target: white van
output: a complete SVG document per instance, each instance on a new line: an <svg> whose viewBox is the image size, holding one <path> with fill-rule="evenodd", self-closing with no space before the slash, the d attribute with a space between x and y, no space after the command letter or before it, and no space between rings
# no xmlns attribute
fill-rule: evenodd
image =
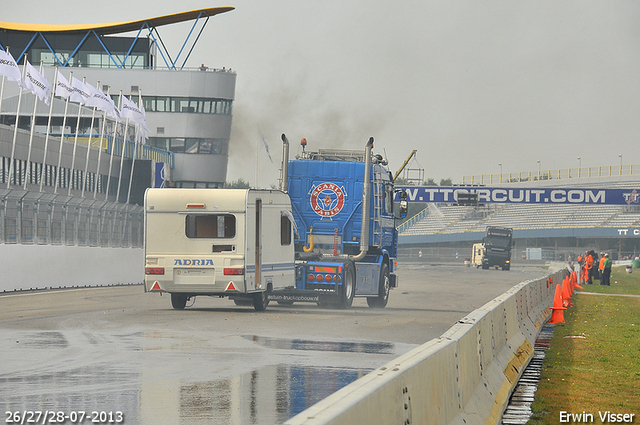
<svg viewBox="0 0 640 425"><path fill-rule="evenodd" d="M147 189L145 196L145 292L170 292L173 308L183 309L189 299L198 295L228 296L239 305L253 305L258 312L266 309L268 302L268 293L273 290L295 287L295 274L293 232L294 221L288 194L274 190L232 189L163 189Z"/></svg>

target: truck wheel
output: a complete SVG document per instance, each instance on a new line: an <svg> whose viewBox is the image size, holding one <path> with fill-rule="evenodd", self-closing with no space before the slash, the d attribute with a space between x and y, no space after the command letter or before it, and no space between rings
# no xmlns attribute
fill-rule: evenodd
<svg viewBox="0 0 640 425"><path fill-rule="evenodd" d="M345 309L351 307L354 298L355 292L355 276L353 263L347 263L343 266L345 267L344 280L342 284L341 293L341 297L339 307Z"/></svg>
<svg viewBox="0 0 640 425"><path fill-rule="evenodd" d="M185 308L188 299L187 295L183 294L175 293L171 293L171 303L173 308L179 310L181 310Z"/></svg>
<svg viewBox="0 0 640 425"><path fill-rule="evenodd" d="M389 267L387 263L383 263L380 273L379 291L379 295L376 297L368 297L367 302L368 306L374 308L384 308L387 304L389 296L390 284L390 276Z"/></svg>
<svg viewBox="0 0 640 425"><path fill-rule="evenodd" d="M253 294L253 305L255 310L258 311L265 311L269 303L268 296L268 291L269 290Z"/></svg>

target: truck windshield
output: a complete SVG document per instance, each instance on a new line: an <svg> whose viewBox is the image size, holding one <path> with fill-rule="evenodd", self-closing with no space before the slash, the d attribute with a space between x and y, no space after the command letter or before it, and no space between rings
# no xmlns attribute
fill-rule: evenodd
<svg viewBox="0 0 640 425"><path fill-rule="evenodd" d="M236 221L235 216L228 214L216 214L198 215L190 214L186 216L185 229L186 236L189 238L231 238L235 237L236 231Z"/></svg>
<svg viewBox="0 0 640 425"><path fill-rule="evenodd" d="M507 237L489 236L488 235L485 239L485 245L488 245L499 248L506 248L509 246L511 239Z"/></svg>

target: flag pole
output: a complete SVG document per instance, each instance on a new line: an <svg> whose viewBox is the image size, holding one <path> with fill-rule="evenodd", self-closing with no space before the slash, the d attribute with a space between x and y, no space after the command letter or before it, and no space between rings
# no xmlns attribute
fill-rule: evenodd
<svg viewBox="0 0 640 425"><path fill-rule="evenodd" d="M37 110L38 96L34 94L34 106L31 121L29 144L27 159L25 170L25 176L23 188L26 192L28 178L31 173L31 161L32 147L35 128L35 119ZM41 59L40 64L40 72L42 75L43 69L43 62Z"/></svg>
<svg viewBox="0 0 640 425"><path fill-rule="evenodd" d="M116 204L119 200L119 198L122 178L124 158L125 152L125 148L127 141L128 126L129 122L129 118L128 116L125 122L125 128L123 137L123 141L121 155L119 175L118 183L118 187L116 197Z"/></svg>
<svg viewBox="0 0 640 425"><path fill-rule="evenodd" d="M14 162L15 152L19 122L20 110L22 94L22 88L19 84L19 92L17 109L16 114L16 118L13 137L11 156L10 158L9 173L7 180L7 189L10 189L11 179L14 172ZM26 72L27 54L25 53L24 59L23 74L22 78L25 79Z"/></svg>
<svg viewBox="0 0 640 425"><path fill-rule="evenodd" d="M5 75L3 74L2 78L2 82L0 90L0 116L1 118L2 107L4 92L5 81L6 79ZM7 46L5 52L8 54L10 54L9 50L9 46Z"/></svg>
<svg viewBox="0 0 640 425"><path fill-rule="evenodd" d="M100 181L100 174L99 174L101 162L102 149L102 145L106 127L107 116L107 112L104 110L104 116L102 122L101 135L100 133L99 145L97 165L96 172L96 182L94 186L94 191L93 198L95 199L97 194L98 184L99 179ZM110 85L107 92L107 93L110 98ZM117 121L115 121L117 125Z"/></svg>
<svg viewBox="0 0 640 425"><path fill-rule="evenodd" d="M44 149L44 155L42 165L43 163L40 178L40 192L44 191L43 190L43 186L46 167L46 163L48 147L48 143L50 135L52 115L53 106L54 102L55 94L55 85L52 89L50 103L50 107L48 119L47 130L45 138ZM57 83L58 67L56 65L54 72L54 77L53 81Z"/></svg>
<svg viewBox="0 0 640 425"><path fill-rule="evenodd" d="M63 120L61 132L59 151L57 166L55 174L54 193L57 193L59 182L58 184L59 176L60 178L62 173L61 170L61 164L63 145L65 137L66 122L68 109L69 101L70 96L67 96L66 99L65 107L63 116ZM73 75L73 71L70 71L69 76L69 80L71 81ZM57 87L57 80L56 82L56 89Z"/></svg>
<svg viewBox="0 0 640 425"><path fill-rule="evenodd" d="M139 147L138 144L138 139L140 134L141 124L137 124L135 128L136 129L135 133L134 142L134 152L132 156L132 162L130 176L128 191L127 200L127 204L129 204L133 178L135 162ZM142 108L142 102L141 91L139 87L138 92L138 106Z"/></svg>
<svg viewBox="0 0 640 425"><path fill-rule="evenodd" d="M6 79L5 75L3 73L2 77L2 81L0 89L0 118L2 114L2 107L4 92L5 81ZM6 53L10 54L9 53L9 46L7 46L6 51Z"/></svg>
<svg viewBox="0 0 640 425"><path fill-rule="evenodd" d="M134 171L135 160L136 158L138 145L137 142L139 136L140 124L136 124L135 127L134 151L134 152L132 156L132 163L131 167L129 184L128 189L127 199L126 203L129 204L133 177Z"/></svg>
<svg viewBox="0 0 640 425"><path fill-rule="evenodd" d="M82 179L82 184L81 197L84 198L85 187L88 181L88 167L90 154L93 129L94 122L95 120L96 106L93 107L91 122L89 132L89 137L87 147L87 151L85 163L84 175L84 179ZM100 82L98 80L96 84L96 89L99 89Z"/></svg>
<svg viewBox="0 0 640 425"><path fill-rule="evenodd" d="M2 106L4 93L4 89L5 81L6 78L3 74L2 78L2 82L0 88L0 118L2 114Z"/></svg>
<svg viewBox="0 0 640 425"><path fill-rule="evenodd" d="M255 170L256 168L255 177L255 188L258 189L258 180L259 156L259 143L257 139L256 140L256 147L255 151L256 155L256 165Z"/></svg>
<svg viewBox="0 0 640 425"><path fill-rule="evenodd" d="M111 152L109 168L108 176L107 181L107 188L106 193L105 200L108 200L108 196L110 187L111 174L115 147L115 140L117 132L118 123L116 119L114 129L113 136L111 144ZM118 109L121 109L122 105L122 90L120 90Z"/></svg>
<svg viewBox="0 0 640 425"><path fill-rule="evenodd" d="M68 192L68 196L71 196L71 191L73 186L74 176L74 172L77 146L79 129L80 127L80 123L82 112L82 103L79 103L78 107L79 107L77 119L75 136L73 149L71 169L70 168L71 176L71 181L69 185ZM86 83L86 77L83 77L83 83Z"/></svg>

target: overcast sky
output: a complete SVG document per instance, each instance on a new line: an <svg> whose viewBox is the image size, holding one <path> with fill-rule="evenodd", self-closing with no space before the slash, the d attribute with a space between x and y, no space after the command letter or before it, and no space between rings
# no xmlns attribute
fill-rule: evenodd
<svg viewBox="0 0 640 425"><path fill-rule="evenodd" d="M427 178L450 178L458 184L464 175L497 173L502 172L538 171L538 159L542 169L578 167L580 156L582 166L620 165L619 153L625 165L640 163L640 1L563 1L351 0L237 0L219 3L200 0L106 1L42 0L0 0L1 21L42 23L96 23L140 19L207 7L232 6L237 9L211 18L187 66L228 67L237 72L228 179L255 180L255 145L263 133L275 162L271 164L263 150L259 151L259 177L262 187L277 181L281 155L280 133L286 133L292 143L292 157L302 136L308 139L308 149L336 147L360 150L371 135L376 139L375 150L387 154L392 170L397 169L414 148ZM165 42L172 38L174 56L191 26L185 23L158 28Z"/></svg>

